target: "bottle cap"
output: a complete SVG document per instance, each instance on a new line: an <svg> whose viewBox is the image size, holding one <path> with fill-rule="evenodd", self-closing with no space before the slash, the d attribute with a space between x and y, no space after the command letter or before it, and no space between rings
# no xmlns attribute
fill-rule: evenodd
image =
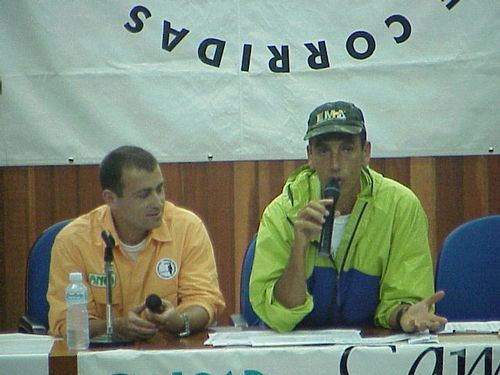
<svg viewBox="0 0 500 375"><path fill-rule="evenodd" d="M77 282L81 282L83 277L82 278L82 273L78 272L72 272L74 273L70 273L69 277L70 281L74 283Z"/></svg>

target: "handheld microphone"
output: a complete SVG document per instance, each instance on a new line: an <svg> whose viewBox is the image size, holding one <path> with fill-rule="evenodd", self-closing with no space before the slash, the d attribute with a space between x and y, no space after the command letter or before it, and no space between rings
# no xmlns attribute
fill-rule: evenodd
<svg viewBox="0 0 500 375"><path fill-rule="evenodd" d="M333 227L334 219L335 206L340 196L340 190L339 185L337 179L331 179L326 186L323 191L323 198L333 198L333 204L328 207L329 212L325 222L323 226L320 239L319 250L319 255L322 257L329 257L330 255L331 243Z"/></svg>
<svg viewBox="0 0 500 375"><path fill-rule="evenodd" d="M151 311L155 313L160 314L165 310L161 299L158 295L154 294L150 294L146 299L145 303L147 308Z"/></svg>

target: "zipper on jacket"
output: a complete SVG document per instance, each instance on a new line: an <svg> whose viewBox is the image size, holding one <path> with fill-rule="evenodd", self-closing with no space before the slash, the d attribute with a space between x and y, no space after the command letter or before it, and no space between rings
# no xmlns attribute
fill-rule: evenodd
<svg viewBox="0 0 500 375"><path fill-rule="evenodd" d="M357 231L358 227L363 215L367 205L369 203L365 201L363 204L360 215L358 217L355 227L351 236L345 253L340 267L337 271L337 283L336 302L336 306L339 307L340 305L340 276L345 265L347 257L351 247L353 239ZM332 260L333 263L333 258L330 254L330 257Z"/></svg>
<svg viewBox="0 0 500 375"><path fill-rule="evenodd" d="M366 207L368 203L369 202L365 201L362 208L357 220L356 224L351 236L342 261L341 264L340 268L337 273L337 281L339 280L340 276L341 273L345 265L348 254L354 237L358 228L360 222L364 213ZM367 167L363 167L363 169L370 179L371 181L371 195L373 195L373 189L374 183L373 178ZM334 258L330 255L330 259L334 262Z"/></svg>

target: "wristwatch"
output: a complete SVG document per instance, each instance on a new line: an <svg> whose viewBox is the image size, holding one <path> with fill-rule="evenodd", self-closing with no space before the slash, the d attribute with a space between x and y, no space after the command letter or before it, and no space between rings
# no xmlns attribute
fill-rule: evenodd
<svg viewBox="0 0 500 375"><path fill-rule="evenodd" d="M182 331L177 334L178 337L186 337L190 335L191 333L189 316L187 314L183 313L180 314L184 322L184 326Z"/></svg>
<svg viewBox="0 0 500 375"><path fill-rule="evenodd" d="M396 315L396 318L395 318L397 326L398 329L402 329L401 322L402 315L410 308L410 305L406 304L404 304L404 306L399 309Z"/></svg>

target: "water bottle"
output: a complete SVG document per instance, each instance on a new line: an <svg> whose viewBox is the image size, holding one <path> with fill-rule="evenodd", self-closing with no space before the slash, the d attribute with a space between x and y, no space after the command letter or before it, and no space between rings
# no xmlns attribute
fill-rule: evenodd
<svg viewBox="0 0 500 375"><path fill-rule="evenodd" d="M65 296L67 308L66 319L66 325L67 345L70 350L86 350L89 346L89 325L87 305L88 297L88 289L82 281L82 274L79 272L69 274L70 283L65 290Z"/></svg>

